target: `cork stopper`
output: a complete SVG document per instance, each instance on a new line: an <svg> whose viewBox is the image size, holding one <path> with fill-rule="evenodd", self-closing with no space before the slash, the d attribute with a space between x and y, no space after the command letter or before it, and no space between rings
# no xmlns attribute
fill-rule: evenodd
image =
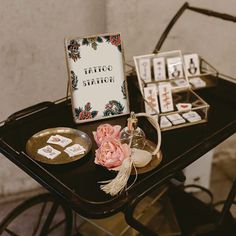
<svg viewBox="0 0 236 236"><path fill-rule="evenodd" d="M128 130L133 131L137 128L137 124L138 120L136 117L135 113L133 112L131 112L130 117L127 119L128 123L127 125L128 129Z"/></svg>

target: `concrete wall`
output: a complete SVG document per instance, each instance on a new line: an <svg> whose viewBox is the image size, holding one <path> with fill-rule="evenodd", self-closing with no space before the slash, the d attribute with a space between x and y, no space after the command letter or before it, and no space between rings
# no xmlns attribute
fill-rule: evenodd
<svg viewBox="0 0 236 236"><path fill-rule="evenodd" d="M22 0L13 1L11 0L1 0L0 17L0 70L1 68L0 83L1 90L0 97L1 105L0 116L0 120L4 119L11 113L28 106L44 100L53 100L61 98L66 95L67 74L65 61L64 44L64 38L67 36L75 36L105 32L105 1L87 0L72 0L68 1L60 0L44 0L40 1Z"/></svg>
<svg viewBox="0 0 236 236"><path fill-rule="evenodd" d="M167 0L163 1L157 0L117 0L115 1L107 1L107 27L108 31L118 31L122 33L124 39L126 59L131 60L134 55L139 55L152 53L157 42L165 28L177 11L185 1ZM162 48L162 51L181 49L184 52L195 52L205 58L221 72L236 76L235 58L236 48L236 40L235 42L236 30L235 23L231 23L211 17L204 16L200 14L192 12L188 10L183 15L174 27ZM236 4L234 0L228 0L224 1L218 0L192 0L188 1L191 6L205 8L229 14L236 15Z"/></svg>
<svg viewBox="0 0 236 236"><path fill-rule="evenodd" d="M0 0L0 7L0 86L1 90L0 95L1 106L0 113L0 120L4 120L10 114L16 111L42 101L59 99L66 95L67 73L66 68L64 48L64 38L67 36L74 36L87 35L105 32L105 0L72 0L68 1L60 0L43 0L39 1L25 0ZM4 194L8 194L20 191L24 191L38 186L35 182L4 157L0 156L0 195Z"/></svg>

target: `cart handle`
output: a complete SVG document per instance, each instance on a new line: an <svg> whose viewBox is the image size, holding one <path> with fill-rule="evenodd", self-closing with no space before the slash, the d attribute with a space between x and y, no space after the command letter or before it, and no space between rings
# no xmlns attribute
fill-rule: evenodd
<svg viewBox="0 0 236 236"><path fill-rule="evenodd" d="M53 105L54 105L54 103L49 101L44 101L46 102L42 102L31 106L16 112L9 116L4 123L7 124L12 122L18 119L29 115L30 114L34 113L47 108Z"/></svg>
<svg viewBox="0 0 236 236"><path fill-rule="evenodd" d="M157 54L160 50L170 31L181 16L185 11L186 10L188 10L205 15L212 17L215 17L223 20L230 21L235 23L236 21L236 16L231 15L223 13L210 10L202 8L194 7L191 6L187 3L189 2L185 2L177 12L171 20L162 34L156 45L155 49L154 49L153 53Z"/></svg>

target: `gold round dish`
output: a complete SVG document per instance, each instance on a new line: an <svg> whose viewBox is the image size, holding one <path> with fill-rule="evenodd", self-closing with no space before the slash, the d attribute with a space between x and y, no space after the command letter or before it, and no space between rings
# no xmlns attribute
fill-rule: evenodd
<svg viewBox="0 0 236 236"><path fill-rule="evenodd" d="M65 127L55 127L57 128L52 128L43 130L33 135L27 142L26 147L26 151L28 155L37 161L48 164L58 165L59 164L65 164L73 162L78 160L82 158L90 151L92 146L92 142L88 135L85 133L79 130L74 129ZM72 142L65 147L61 147L60 145L54 144L48 144L47 141L51 135L55 135L57 134L61 135L72 140ZM47 145L49 145L61 152L58 156L53 159L50 159L41 155L36 152L39 151L37 150ZM74 144L78 144L82 145L85 149L85 153L73 157L69 157L66 152L64 152L65 148Z"/></svg>
<svg viewBox="0 0 236 236"><path fill-rule="evenodd" d="M137 174L142 174L150 171L157 167L161 162L162 158L162 154L160 150L155 156L152 156L152 160L145 166L140 168L136 168L137 172ZM154 143L148 140L146 140L146 144L145 145L144 150L151 152L153 152L155 150L156 146ZM131 175L135 175L136 172L134 168L132 168Z"/></svg>

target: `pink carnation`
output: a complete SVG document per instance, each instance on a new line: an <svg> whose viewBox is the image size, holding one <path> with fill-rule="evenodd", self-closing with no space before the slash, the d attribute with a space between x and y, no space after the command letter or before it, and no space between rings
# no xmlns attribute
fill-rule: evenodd
<svg viewBox="0 0 236 236"><path fill-rule="evenodd" d="M111 138L119 139L120 137L120 132L121 126L117 125L113 126L109 124L105 124L98 126L98 127L96 132L93 132L94 138L98 146L100 146L105 139L108 138L113 137Z"/></svg>
<svg viewBox="0 0 236 236"><path fill-rule="evenodd" d="M120 144L122 143L118 140L113 138L107 138L96 151L95 154L95 163L103 166L109 169L115 168L120 166L125 158L129 157L131 155L131 151L128 145L126 144Z"/></svg>

